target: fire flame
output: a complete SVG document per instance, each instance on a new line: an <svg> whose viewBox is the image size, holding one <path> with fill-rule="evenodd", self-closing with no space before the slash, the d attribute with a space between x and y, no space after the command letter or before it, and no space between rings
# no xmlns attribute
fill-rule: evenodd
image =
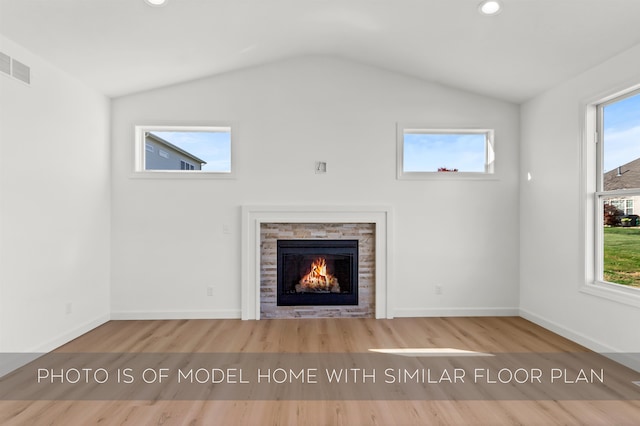
<svg viewBox="0 0 640 426"><path fill-rule="evenodd" d="M302 291L331 292L340 292L340 289L338 281L336 277L327 271L326 259L321 257L314 260L311 266L311 271L307 274L303 276L299 283L301 287Z"/></svg>

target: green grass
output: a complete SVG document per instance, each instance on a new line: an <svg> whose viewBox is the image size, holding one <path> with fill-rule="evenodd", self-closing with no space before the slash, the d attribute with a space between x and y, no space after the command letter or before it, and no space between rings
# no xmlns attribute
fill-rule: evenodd
<svg viewBox="0 0 640 426"><path fill-rule="evenodd" d="M622 227L604 227L604 277L605 281L637 287L640 287L640 227L634 227L628 228Z"/></svg>

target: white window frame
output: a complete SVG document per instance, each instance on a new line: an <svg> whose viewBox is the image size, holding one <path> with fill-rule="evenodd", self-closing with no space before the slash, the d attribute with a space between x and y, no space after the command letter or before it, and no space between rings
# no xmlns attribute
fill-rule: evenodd
<svg viewBox="0 0 640 426"><path fill-rule="evenodd" d="M584 293L632 306L640 307L640 289L603 280L604 237L603 224L604 219L603 210L604 199L608 197L640 195L640 190L621 190L603 191L603 138L602 131L603 125L602 108L608 104L615 102L629 96L640 93L640 84L635 83L593 98L583 103L581 107L582 126L582 134L580 150L581 164L581 196L584 201L584 209L581 217L584 233L581 242L584 249L584 263L582 268L584 279L580 285L579 290Z"/></svg>
<svg viewBox="0 0 640 426"><path fill-rule="evenodd" d="M494 129L482 128L434 128L426 126L398 123L396 140L397 142L396 152L397 160L397 179L402 180L433 180L464 179L491 180L497 179L495 164L495 133ZM480 134L485 135L485 172L467 172L463 171L453 172L423 171L404 171L404 137L406 133L445 134Z"/></svg>
<svg viewBox="0 0 640 426"><path fill-rule="evenodd" d="M235 124L228 122L222 122L214 125L198 126L166 125L135 125L135 132L133 160L133 171L131 177L135 178L186 179L235 179L236 175L235 146ZM224 131L230 133L230 140L231 172L220 172L197 170L145 170L145 162L146 148L145 133L154 132L167 132L171 131L180 132L220 132Z"/></svg>

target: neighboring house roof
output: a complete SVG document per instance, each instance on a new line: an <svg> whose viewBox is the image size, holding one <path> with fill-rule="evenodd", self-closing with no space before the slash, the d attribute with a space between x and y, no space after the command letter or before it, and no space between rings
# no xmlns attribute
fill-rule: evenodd
<svg viewBox="0 0 640 426"><path fill-rule="evenodd" d="M604 174L603 185L605 191L636 188L640 188L640 158L639 158L609 171Z"/></svg>
<svg viewBox="0 0 640 426"><path fill-rule="evenodd" d="M176 151L192 159L196 162L200 164L207 164L205 161L194 155L167 141L152 133L148 132L145 137L152 139L157 142L166 146L171 149Z"/></svg>

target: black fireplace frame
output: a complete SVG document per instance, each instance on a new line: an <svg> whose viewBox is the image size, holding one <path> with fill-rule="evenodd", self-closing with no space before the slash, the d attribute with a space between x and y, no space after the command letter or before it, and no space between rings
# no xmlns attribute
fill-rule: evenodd
<svg viewBox="0 0 640 426"><path fill-rule="evenodd" d="M358 305L358 240L337 239L277 239L277 306L283 306ZM343 256L350 259L349 264L349 291L338 293L297 293L290 290L291 283L287 284L284 277L285 257L294 253L304 255L324 255Z"/></svg>

